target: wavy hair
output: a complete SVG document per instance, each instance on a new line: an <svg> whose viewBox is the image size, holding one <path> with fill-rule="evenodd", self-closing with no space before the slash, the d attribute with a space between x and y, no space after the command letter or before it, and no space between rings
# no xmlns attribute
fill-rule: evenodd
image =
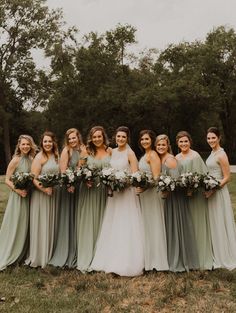
<svg viewBox="0 0 236 313"><path fill-rule="evenodd" d="M33 139L30 135L22 134L24 135L20 135L18 139L16 147L14 152L14 156L20 156L21 154L20 148L21 140L23 139L27 140L30 144L30 148L31 148L29 152L28 151L28 156L31 156L29 157L34 158L35 154L36 154L37 148L36 144L35 144Z"/></svg>
<svg viewBox="0 0 236 313"><path fill-rule="evenodd" d="M92 155L93 156L95 156L97 151L96 146L93 144L92 139L93 136L96 131L101 131L102 133L103 139L103 143L106 151L107 147L108 149L109 143L108 138L104 128L101 126L95 126L93 127L92 127L88 135L86 148L88 153Z"/></svg>
<svg viewBox="0 0 236 313"><path fill-rule="evenodd" d="M156 135L154 131L148 129L140 131L139 136L138 142L139 148L142 150L140 151L144 151L144 149L141 144L141 139L143 135L148 134L151 140L151 149L154 150L155 150L155 145Z"/></svg>
<svg viewBox="0 0 236 313"><path fill-rule="evenodd" d="M47 154L44 149L43 146L43 140L45 136L47 136L51 138L53 143L52 151L55 157L55 159L58 163L59 158L59 154L57 141L56 137L54 133L50 131L46 131L42 134L40 142L40 147L43 155L47 158L48 158Z"/></svg>
<svg viewBox="0 0 236 313"><path fill-rule="evenodd" d="M155 142L155 147L156 147L158 142L161 140L165 140L167 142L168 148L167 152L171 154L173 154L171 147L170 141L168 136L165 134L161 134L157 136Z"/></svg>

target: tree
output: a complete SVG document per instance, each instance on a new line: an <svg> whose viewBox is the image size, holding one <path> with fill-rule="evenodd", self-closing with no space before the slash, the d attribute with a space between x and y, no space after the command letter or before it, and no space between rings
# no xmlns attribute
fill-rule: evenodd
<svg viewBox="0 0 236 313"><path fill-rule="evenodd" d="M46 50L48 56L54 48L56 43L62 39L65 34L63 28L62 14L60 10L52 10L51 12L45 4L45 0L0 0L0 97L0 107L2 128L6 162L9 162L11 153L10 134L15 115L18 111L23 109L24 105L31 105L35 107L45 104L45 97L44 90L46 75L40 70L36 66L33 56L34 50Z"/></svg>

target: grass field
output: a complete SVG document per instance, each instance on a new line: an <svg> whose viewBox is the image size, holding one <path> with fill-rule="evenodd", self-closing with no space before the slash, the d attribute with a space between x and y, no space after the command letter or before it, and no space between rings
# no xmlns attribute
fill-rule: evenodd
<svg viewBox="0 0 236 313"><path fill-rule="evenodd" d="M57 313L61 312L66 313L84 312L88 313L99 312L107 313L112 312L134 313L145 312L149 313L160 312L232 312L236 312L236 270L231 272L226 270L202 271L196 271L188 273L177 273L179 274L153 272L147 273L140 277L130 278L122 278L111 274L107 275L102 273L82 274L75 270L63 270L51 267L44 269L33 269L23 266L11 267L0 273L0 313ZM2 216L6 203L8 191L3 182L4 177L0 177L0 211ZM234 211L236 213L236 174L234 174L229 185Z"/></svg>

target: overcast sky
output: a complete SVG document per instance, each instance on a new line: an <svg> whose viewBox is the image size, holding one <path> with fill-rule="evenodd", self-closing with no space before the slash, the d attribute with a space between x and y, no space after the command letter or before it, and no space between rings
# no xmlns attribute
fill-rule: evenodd
<svg viewBox="0 0 236 313"><path fill-rule="evenodd" d="M137 28L136 37L138 41L137 49L141 50L145 48L155 48L162 49L166 48L168 44L184 41L193 41L196 39L204 39L207 33L217 26L225 25L236 29L236 0L48 0L47 3L51 8L62 8L64 13L64 18L69 26L76 25L80 31L81 36L91 31L95 31L101 33L114 28L119 23L123 24L127 23Z"/></svg>

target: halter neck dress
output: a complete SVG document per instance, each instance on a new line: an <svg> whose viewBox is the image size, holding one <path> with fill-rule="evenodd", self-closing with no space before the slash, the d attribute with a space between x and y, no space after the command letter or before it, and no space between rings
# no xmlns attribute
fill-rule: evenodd
<svg viewBox="0 0 236 313"><path fill-rule="evenodd" d="M16 262L20 262L24 256L27 248L28 239L29 217L29 202L30 196L28 195L24 198L19 195L14 191L10 191L9 197L1 227L0 232L0 270L4 270L8 266ZM31 159L27 156L22 156L19 161L18 165L14 172L24 172L29 173L31 166Z"/></svg>

